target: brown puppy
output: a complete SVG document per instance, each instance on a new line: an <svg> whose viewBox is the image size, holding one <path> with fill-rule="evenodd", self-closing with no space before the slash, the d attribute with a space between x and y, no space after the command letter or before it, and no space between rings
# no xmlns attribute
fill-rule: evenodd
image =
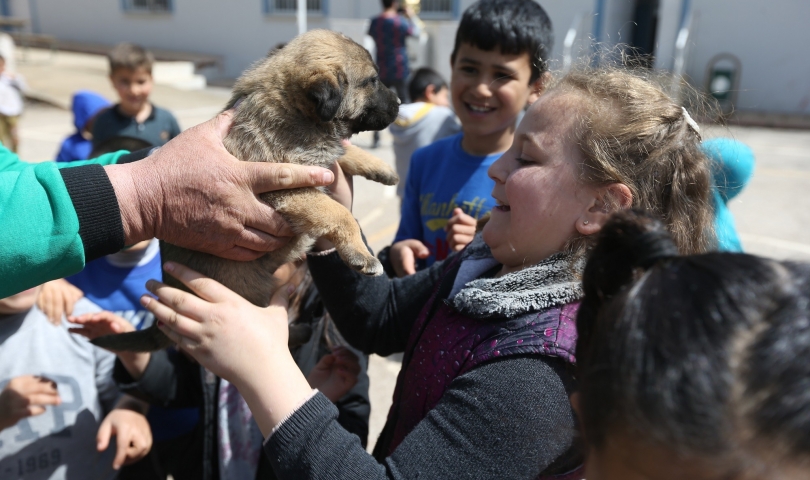
<svg viewBox="0 0 810 480"><path fill-rule="evenodd" d="M224 142L228 151L241 160L315 165L328 168L337 160L347 175L359 175L390 186L399 180L394 170L380 160L356 147L344 147L340 141L362 131L383 129L397 117L399 102L395 94L379 81L377 68L368 52L355 42L338 33L322 30L315 30L302 35L246 71L236 82L233 94L226 108L237 107L233 125ZM297 236L284 247L251 262L236 262L162 243L161 252L164 261L171 260L188 266L222 283L256 305L267 306L276 287L272 274L280 265L300 257L320 237L328 238L335 246L342 259L353 268L367 275L380 275L383 270L379 262L364 245L359 228L351 213L320 189L303 188L262 194L261 198L282 214ZM153 351L168 347L172 342L154 326L142 331L97 338L93 343L110 350ZM164 283L186 289L169 275Z"/></svg>

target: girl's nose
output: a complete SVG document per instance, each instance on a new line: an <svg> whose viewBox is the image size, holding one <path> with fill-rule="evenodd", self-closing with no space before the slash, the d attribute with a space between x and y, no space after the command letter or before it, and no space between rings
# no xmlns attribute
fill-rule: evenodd
<svg viewBox="0 0 810 480"><path fill-rule="evenodd" d="M506 180L509 174L508 161L506 158L508 154L508 152L498 159L489 167L488 172L488 176L492 179L497 183L505 183Z"/></svg>

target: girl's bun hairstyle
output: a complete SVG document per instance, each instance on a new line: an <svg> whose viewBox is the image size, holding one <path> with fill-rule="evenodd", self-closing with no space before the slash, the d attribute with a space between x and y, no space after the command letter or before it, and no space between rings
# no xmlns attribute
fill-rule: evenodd
<svg viewBox="0 0 810 480"><path fill-rule="evenodd" d="M715 253L681 256L659 219L634 210L617 213L601 231L582 277L585 295L578 317L577 367L580 390L580 415L587 442L598 450L611 433L624 433L645 442L662 445L719 471L718 478L733 478L736 473L762 472L761 478L776 478L776 469L810 465L810 351L810 265L776 261L745 254Z"/></svg>

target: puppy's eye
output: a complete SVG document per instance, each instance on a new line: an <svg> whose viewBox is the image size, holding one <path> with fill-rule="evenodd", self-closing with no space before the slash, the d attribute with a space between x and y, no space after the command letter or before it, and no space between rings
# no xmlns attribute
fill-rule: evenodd
<svg viewBox="0 0 810 480"><path fill-rule="evenodd" d="M376 87L379 80L377 76L373 76L375 77L370 77L366 79L361 83L361 87L371 86L372 87Z"/></svg>

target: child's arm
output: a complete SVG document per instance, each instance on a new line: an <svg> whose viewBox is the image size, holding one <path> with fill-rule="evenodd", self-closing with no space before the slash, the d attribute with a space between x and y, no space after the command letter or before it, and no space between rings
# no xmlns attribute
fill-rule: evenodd
<svg viewBox="0 0 810 480"><path fill-rule="evenodd" d="M128 321L108 311L101 311L103 312L89 313L78 316L72 316L68 318L69 322L81 325L81 328L70 328L69 331L75 334L79 334L91 340L105 335L109 335L134 331L135 329ZM116 354L129 374L136 380L142 376L150 360L150 354L138 352L112 352Z"/></svg>
<svg viewBox="0 0 810 480"><path fill-rule="evenodd" d="M13 426L21 419L42 414L48 405L59 405L61 401L54 381L40 376L26 375L13 378L7 383L0 394L0 431Z"/></svg>
<svg viewBox="0 0 810 480"><path fill-rule="evenodd" d="M118 470L121 466L131 464L139 460L148 454L152 446L152 436L151 429L145 416L148 409L148 404L128 395L123 395L115 407L104 419L99 428L97 435L97 451L102 452L108 448L112 436L116 436L116 453L113 463L113 469Z"/></svg>

